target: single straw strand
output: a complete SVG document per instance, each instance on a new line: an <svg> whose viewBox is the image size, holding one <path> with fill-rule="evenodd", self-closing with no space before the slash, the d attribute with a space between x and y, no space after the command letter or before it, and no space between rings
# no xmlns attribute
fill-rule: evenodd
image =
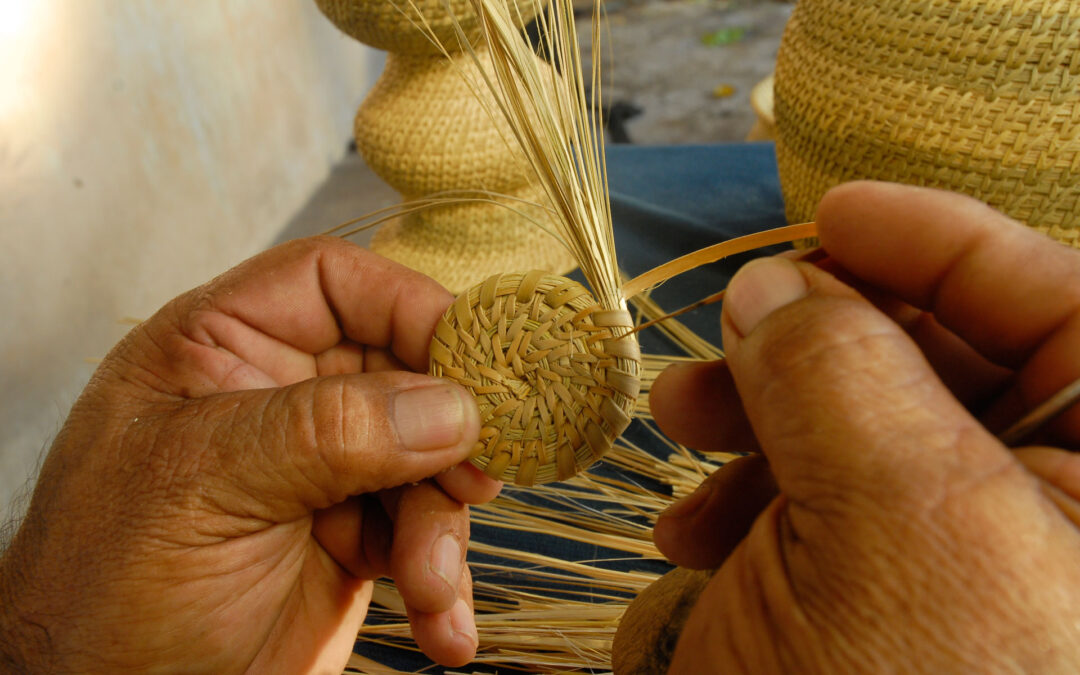
<svg viewBox="0 0 1080 675"><path fill-rule="evenodd" d="M767 230L726 241L704 248L661 265L625 283L622 289L623 299L628 299L653 288L678 275L729 256L764 247L813 237L817 235L816 223L811 222Z"/></svg>
<svg viewBox="0 0 1080 675"><path fill-rule="evenodd" d="M1003 432L997 437L1005 446L1013 447L1017 445L1037 429L1050 421L1080 401L1080 377L1067 385Z"/></svg>

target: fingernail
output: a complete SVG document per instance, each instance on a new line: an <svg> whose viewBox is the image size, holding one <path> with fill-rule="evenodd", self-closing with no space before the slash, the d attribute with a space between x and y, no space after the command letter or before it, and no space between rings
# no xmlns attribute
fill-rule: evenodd
<svg viewBox="0 0 1080 675"><path fill-rule="evenodd" d="M462 439L465 423L465 410L462 397L465 393L456 387L445 385L438 385L407 390L397 394L394 400L394 419L398 436L405 447L419 451L445 448L458 444Z"/></svg>
<svg viewBox="0 0 1080 675"><path fill-rule="evenodd" d="M464 599L459 598L450 610L449 617L450 625L452 633L462 635L468 638L476 649L479 643L473 612Z"/></svg>
<svg viewBox="0 0 1080 675"><path fill-rule="evenodd" d="M742 267L729 284L724 303L724 310L740 335L746 336L768 315L779 308L805 296L808 290L805 278L791 260L769 257L755 260Z"/></svg>
<svg viewBox="0 0 1080 675"><path fill-rule="evenodd" d="M453 534L443 534L433 545L429 561L429 569L446 582L449 587L456 589L461 578L461 545Z"/></svg>
<svg viewBox="0 0 1080 675"><path fill-rule="evenodd" d="M712 491L712 481L704 480L693 493L675 502L659 515L660 517L667 518L671 517L676 518L685 518L691 516L702 508L708 500Z"/></svg>

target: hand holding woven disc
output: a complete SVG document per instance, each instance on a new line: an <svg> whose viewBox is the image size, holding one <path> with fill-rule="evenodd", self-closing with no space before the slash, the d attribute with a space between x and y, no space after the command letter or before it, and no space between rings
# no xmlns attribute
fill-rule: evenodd
<svg viewBox="0 0 1080 675"><path fill-rule="evenodd" d="M458 297L437 325L430 352L430 374L450 378L470 390L478 401L483 427L471 461L492 477L525 485L564 480L589 466L606 453L628 424L639 389L640 350L634 337L620 339L633 325L626 309L606 310L599 306L586 289L575 281L538 271L523 274L496 275Z"/></svg>

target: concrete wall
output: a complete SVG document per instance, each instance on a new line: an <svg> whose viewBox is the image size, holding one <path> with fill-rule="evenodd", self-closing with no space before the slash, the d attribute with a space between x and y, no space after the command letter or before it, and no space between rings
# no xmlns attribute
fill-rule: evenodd
<svg viewBox="0 0 1080 675"><path fill-rule="evenodd" d="M15 488L26 480L94 366L87 360L102 356L125 331L122 317L145 317L173 296L204 281L269 244L345 151L355 107L376 74L375 54L342 35L318 13L312 0L41 0L0 2L0 507L6 507Z"/></svg>

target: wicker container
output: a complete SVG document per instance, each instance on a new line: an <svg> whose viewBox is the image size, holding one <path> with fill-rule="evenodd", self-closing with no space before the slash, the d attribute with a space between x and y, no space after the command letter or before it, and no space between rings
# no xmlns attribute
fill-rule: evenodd
<svg viewBox="0 0 1080 675"><path fill-rule="evenodd" d="M439 56L443 51L418 27L423 25L432 31L440 43L456 51L459 30L472 42L477 42L480 35L480 25L471 0L413 0L409 2L393 2L389 0L314 0L318 7L338 28L355 39L374 48L399 54ZM515 5L524 25L539 11L540 5L532 0L519 0Z"/></svg>
<svg viewBox="0 0 1080 675"><path fill-rule="evenodd" d="M442 206L404 215L382 227L373 237L371 250L433 277L456 294L496 273L539 268L563 275L577 266L572 255L539 225L554 229L550 214L542 207L551 204L523 156L504 140L513 136L506 122L489 116L474 87L466 81L463 72L474 85L483 77L472 57L462 53L433 57L389 53L383 74L360 108L354 121L357 149L370 168L408 201L451 190L487 190L521 201L503 201L514 210L487 202L467 202ZM493 75L489 54L480 47L476 52L487 76ZM481 92L488 108L495 109L495 97Z"/></svg>
<svg viewBox="0 0 1080 675"><path fill-rule="evenodd" d="M389 50L385 69L357 113L354 126L358 152L373 171L402 195L403 201L414 203L434 195L456 194L458 200L411 210L384 225L371 239L370 248L377 253L429 275L456 294L498 272L541 268L562 275L578 266L572 254L548 231L554 229L549 200L522 152L506 141L513 137L507 124L491 113L499 108L480 83L494 74L491 58L481 39L481 25L471 0L419 0L407 4L382 0L314 0L322 12L345 33L371 46ZM533 0L514 0L516 22L527 23L542 6ZM476 46L468 51L459 39L459 35ZM443 45L438 48L421 25ZM500 196L484 201L492 192Z"/></svg>
<svg viewBox="0 0 1080 675"><path fill-rule="evenodd" d="M818 201L830 187L852 179L870 178L955 190L988 202L1011 216L1074 247L1080 242L1080 2L1063 0L799 0L783 39L776 71L775 104L778 131L777 154L789 221L812 221Z"/></svg>

